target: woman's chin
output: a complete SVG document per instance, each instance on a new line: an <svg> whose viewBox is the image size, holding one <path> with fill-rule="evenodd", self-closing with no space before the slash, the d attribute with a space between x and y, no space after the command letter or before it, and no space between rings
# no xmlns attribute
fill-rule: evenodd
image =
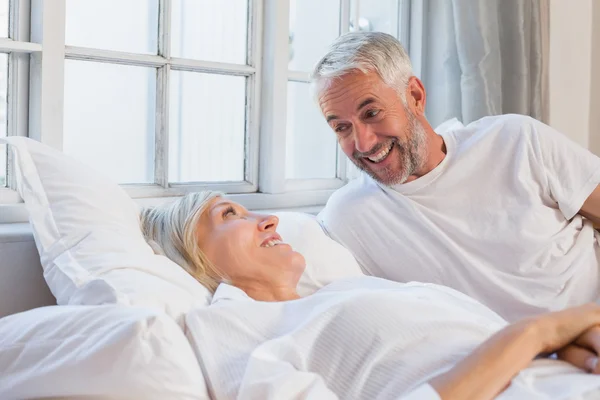
<svg viewBox="0 0 600 400"><path fill-rule="evenodd" d="M293 261L294 268L299 270L300 271L300 275L303 273L306 268L306 261L303 255L295 251L293 253Z"/></svg>
<svg viewBox="0 0 600 400"><path fill-rule="evenodd" d="M284 270L288 272L294 272L295 274L302 275L306 267L306 261L303 255L292 249L292 247L286 244L280 244L267 249L267 252L262 253L262 262L259 263L264 267L269 266L279 271Z"/></svg>
<svg viewBox="0 0 600 400"><path fill-rule="evenodd" d="M303 273L306 267L306 261L303 255L295 251L291 250L285 253L285 260L282 260L283 265L292 270L296 271L300 271L300 273Z"/></svg>

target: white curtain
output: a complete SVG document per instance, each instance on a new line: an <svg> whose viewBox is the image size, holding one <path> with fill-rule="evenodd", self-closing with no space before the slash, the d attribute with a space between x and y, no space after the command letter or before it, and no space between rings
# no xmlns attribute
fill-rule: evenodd
<svg viewBox="0 0 600 400"><path fill-rule="evenodd" d="M424 1L422 24L417 24L421 32L424 57L420 74L427 90L427 116L433 126L454 117L466 124L485 116L512 113L529 115L540 120L546 120L547 75L546 70L547 52L544 43L547 37L548 17L546 0L413 0Z"/></svg>

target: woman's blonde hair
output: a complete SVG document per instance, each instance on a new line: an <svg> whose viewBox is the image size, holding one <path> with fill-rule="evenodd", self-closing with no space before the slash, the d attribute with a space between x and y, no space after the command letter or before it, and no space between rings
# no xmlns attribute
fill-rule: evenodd
<svg viewBox="0 0 600 400"><path fill-rule="evenodd" d="M171 203L143 209L140 218L141 228L146 240L157 254L163 255L179 265L213 293L221 281L221 274L200 249L196 236L196 228L200 218L212 199L222 196L221 192L207 191L189 194Z"/></svg>

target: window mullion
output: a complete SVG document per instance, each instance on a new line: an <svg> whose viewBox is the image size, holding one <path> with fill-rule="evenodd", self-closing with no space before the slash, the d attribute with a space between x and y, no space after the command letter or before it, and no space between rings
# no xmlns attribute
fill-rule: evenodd
<svg viewBox="0 0 600 400"><path fill-rule="evenodd" d="M29 76L29 54L19 53L14 53L10 55L9 64L8 104L8 136L27 136L28 132ZM29 42L30 38L30 2L27 0L17 2L13 2L11 12L10 19L11 23L9 36L16 41L25 42ZM12 160L13 156L12 152L8 152L7 174L8 186L12 189L16 189L16 183L13 178L12 170L13 166Z"/></svg>
<svg viewBox="0 0 600 400"><path fill-rule="evenodd" d="M340 35L349 32L349 27L351 15L351 0L340 0Z"/></svg>
<svg viewBox="0 0 600 400"><path fill-rule="evenodd" d="M412 1L409 9L410 15L410 25L409 44L407 47L409 51L409 55L412 62L414 76L421 77L424 67L424 63L426 55L427 31L427 21L426 19L428 2L418 1Z"/></svg>
<svg viewBox="0 0 600 400"><path fill-rule="evenodd" d="M171 0L160 0L159 23L159 28L158 32L159 36L158 41L158 54L168 59L170 58L171 42L170 38L171 32L171 11L172 7Z"/></svg>
<svg viewBox="0 0 600 400"><path fill-rule="evenodd" d="M398 11L398 23L397 32L398 38L405 48L410 55L410 38L411 4L410 0L399 0Z"/></svg>
<svg viewBox="0 0 600 400"><path fill-rule="evenodd" d="M169 81L170 71L170 66L168 64L158 69L157 73L156 110L155 151L155 183L166 188L168 187L168 162L169 150L168 125L169 107L168 100L170 89Z"/></svg>
<svg viewBox="0 0 600 400"><path fill-rule="evenodd" d="M55 0L51 1L37 0L32 0L31 9L31 38L33 42L42 44L42 53L32 53L30 67L30 76L29 136L58 150L63 150L64 88L66 0Z"/></svg>
<svg viewBox="0 0 600 400"><path fill-rule="evenodd" d="M31 5L31 0L21 0L12 2L11 17L11 28L10 38L17 41L24 42L30 42L30 27Z"/></svg>
<svg viewBox="0 0 600 400"><path fill-rule="evenodd" d="M287 105L287 84L289 49L289 1L273 0L264 0L265 20L263 50L262 87L261 118L260 164L259 173L259 188L262 193L282 193L285 189L285 172Z"/></svg>
<svg viewBox="0 0 600 400"><path fill-rule="evenodd" d="M251 0L248 16L247 47L248 54L247 63L254 71L248 76L246 86L246 97L247 101L246 112L246 126L245 167L244 175L246 181L252 185L255 189L258 189L259 173L260 130L260 108L262 73L262 37L261 37L263 22L263 0Z"/></svg>
<svg viewBox="0 0 600 400"><path fill-rule="evenodd" d="M348 32L350 28L351 12L351 3L355 0L341 0L340 7L340 36ZM339 145L336 148L336 177L343 181L347 181L347 160L342 151ZM355 4L355 10L357 10L358 4ZM354 11L357 13L359 11Z"/></svg>
<svg viewBox="0 0 600 400"><path fill-rule="evenodd" d="M169 123L170 63L164 65L157 70L156 110L155 137L155 183L165 188L169 187L169 173L168 169L169 145L169 139L168 135ZM170 51L171 43L170 39L171 25L171 0L160 0L159 27L159 56L163 57L168 61L170 58Z"/></svg>

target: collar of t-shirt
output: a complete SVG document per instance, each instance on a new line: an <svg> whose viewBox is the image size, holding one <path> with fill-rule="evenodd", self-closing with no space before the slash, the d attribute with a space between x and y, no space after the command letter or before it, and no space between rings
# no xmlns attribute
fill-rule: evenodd
<svg viewBox="0 0 600 400"><path fill-rule="evenodd" d="M379 184L385 191L391 189L401 194L408 195L417 191L429 185L433 182L443 173L453 156L455 149L455 141L452 130L443 134L440 134L444 141L446 149L446 155L442 161L431 171L425 175L408 183L393 185L389 187Z"/></svg>
<svg viewBox="0 0 600 400"><path fill-rule="evenodd" d="M213 305L220 301L231 300L235 300L256 301L250 297L242 290L232 285L225 283L221 283L217 288L212 298L211 305Z"/></svg>

